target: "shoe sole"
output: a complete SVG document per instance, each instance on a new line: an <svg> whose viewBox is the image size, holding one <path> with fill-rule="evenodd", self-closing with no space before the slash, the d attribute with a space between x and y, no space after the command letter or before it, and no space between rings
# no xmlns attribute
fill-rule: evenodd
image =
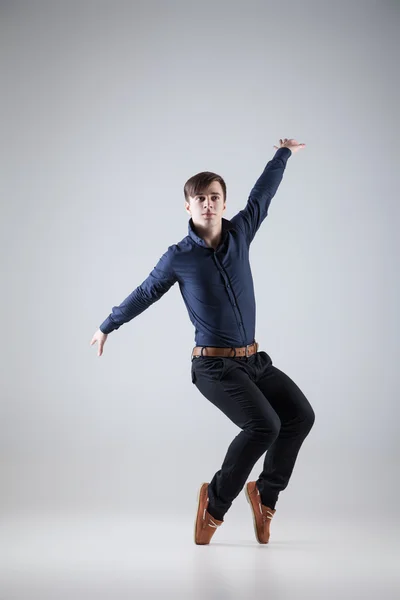
<svg viewBox="0 0 400 600"><path fill-rule="evenodd" d="M247 485L245 487L245 494L248 502L250 506L253 520L253 525L255 534L257 541L261 544L260 540L259 540L257 528L255 515L254 512L254 508L249 496Z"/></svg>
<svg viewBox="0 0 400 600"><path fill-rule="evenodd" d="M203 545L201 544L197 544L196 539L196 530L197 520L199 512L200 502L200 493L202 488L206 483L208 486L208 482L203 482L200 487L198 491L197 498L197 509L196 516L194 524L194 543L197 545Z"/></svg>

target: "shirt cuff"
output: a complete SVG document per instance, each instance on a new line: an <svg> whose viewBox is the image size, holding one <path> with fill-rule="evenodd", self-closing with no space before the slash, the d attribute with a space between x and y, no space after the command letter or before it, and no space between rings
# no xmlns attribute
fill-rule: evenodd
<svg viewBox="0 0 400 600"><path fill-rule="evenodd" d="M114 323L108 316L99 327L100 331L105 334L109 334L110 333L117 328Z"/></svg>
<svg viewBox="0 0 400 600"><path fill-rule="evenodd" d="M274 158L278 158L282 160L286 165L286 163L288 159L292 154L292 152L290 149L286 147L282 147L277 150L274 156Z"/></svg>

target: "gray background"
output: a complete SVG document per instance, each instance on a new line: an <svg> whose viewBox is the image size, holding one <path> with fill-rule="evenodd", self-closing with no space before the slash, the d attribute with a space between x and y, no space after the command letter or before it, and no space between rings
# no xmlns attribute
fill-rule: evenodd
<svg viewBox="0 0 400 600"><path fill-rule="evenodd" d="M277 365L299 385L316 411L316 422L300 453L289 485L276 504L279 511L371 516L371 510L398 517L399 409L398 382L399 346L399 195L398 58L399 11L397 2L102 2L2 2L0 15L1 105L2 287L1 508L3 515L102 512L194 516L198 486L213 477L238 429L191 385L190 355L195 335L177 285L143 314L109 335L101 358L89 341L111 310L145 279L167 247L187 235L188 216L184 210L183 184L200 170L212 170L224 176L228 190L226 218L244 207L250 190L284 136L307 144L289 159L283 180L250 250L257 305L256 339ZM230 510L249 518L242 493ZM259 475L263 458L257 462L251 475Z"/></svg>

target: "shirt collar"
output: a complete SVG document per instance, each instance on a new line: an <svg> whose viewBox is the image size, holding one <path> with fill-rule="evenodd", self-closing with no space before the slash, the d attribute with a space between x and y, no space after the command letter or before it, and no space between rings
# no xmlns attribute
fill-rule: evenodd
<svg viewBox="0 0 400 600"><path fill-rule="evenodd" d="M210 248L202 238L198 236L194 229L194 226L192 218L190 218L188 224L188 234L193 241L199 245L206 248ZM235 228L234 226L229 220L222 217L222 230L221 243L225 236L226 232Z"/></svg>

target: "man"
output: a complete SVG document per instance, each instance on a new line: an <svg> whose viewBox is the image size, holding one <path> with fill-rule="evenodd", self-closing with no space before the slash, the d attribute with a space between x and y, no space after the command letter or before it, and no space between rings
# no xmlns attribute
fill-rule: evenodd
<svg viewBox="0 0 400 600"><path fill-rule="evenodd" d="M272 364L271 357L264 351L259 351L255 336L255 301L248 249L268 211L269 205L281 182L288 158L306 146L293 139L284 138L253 187L245 207L229 220L222 218L226 207L226 185L221 176L211 172L199 173L188 180L184 187L186 212L190 215L187 237L168 248L149 275L102 323L90 343L98 342L98 356L102 355L107 335L138 315L160 298L177 281L191 320L195 327L195 345L191 357L191 380L203 395L241 429L230 445L220 469L209 482L202 483L199 491L194 536L195 544L208 544L216 530L224 521L224 515L244 486L255 462L267 451L262 472L257 480L246 483L245 491L251 510L256 538L261 545L269 542L270 522L276 511L275 506L279 494L288 484L299 450L315 419L314 411L304 394L288 376Z"/></svg>

